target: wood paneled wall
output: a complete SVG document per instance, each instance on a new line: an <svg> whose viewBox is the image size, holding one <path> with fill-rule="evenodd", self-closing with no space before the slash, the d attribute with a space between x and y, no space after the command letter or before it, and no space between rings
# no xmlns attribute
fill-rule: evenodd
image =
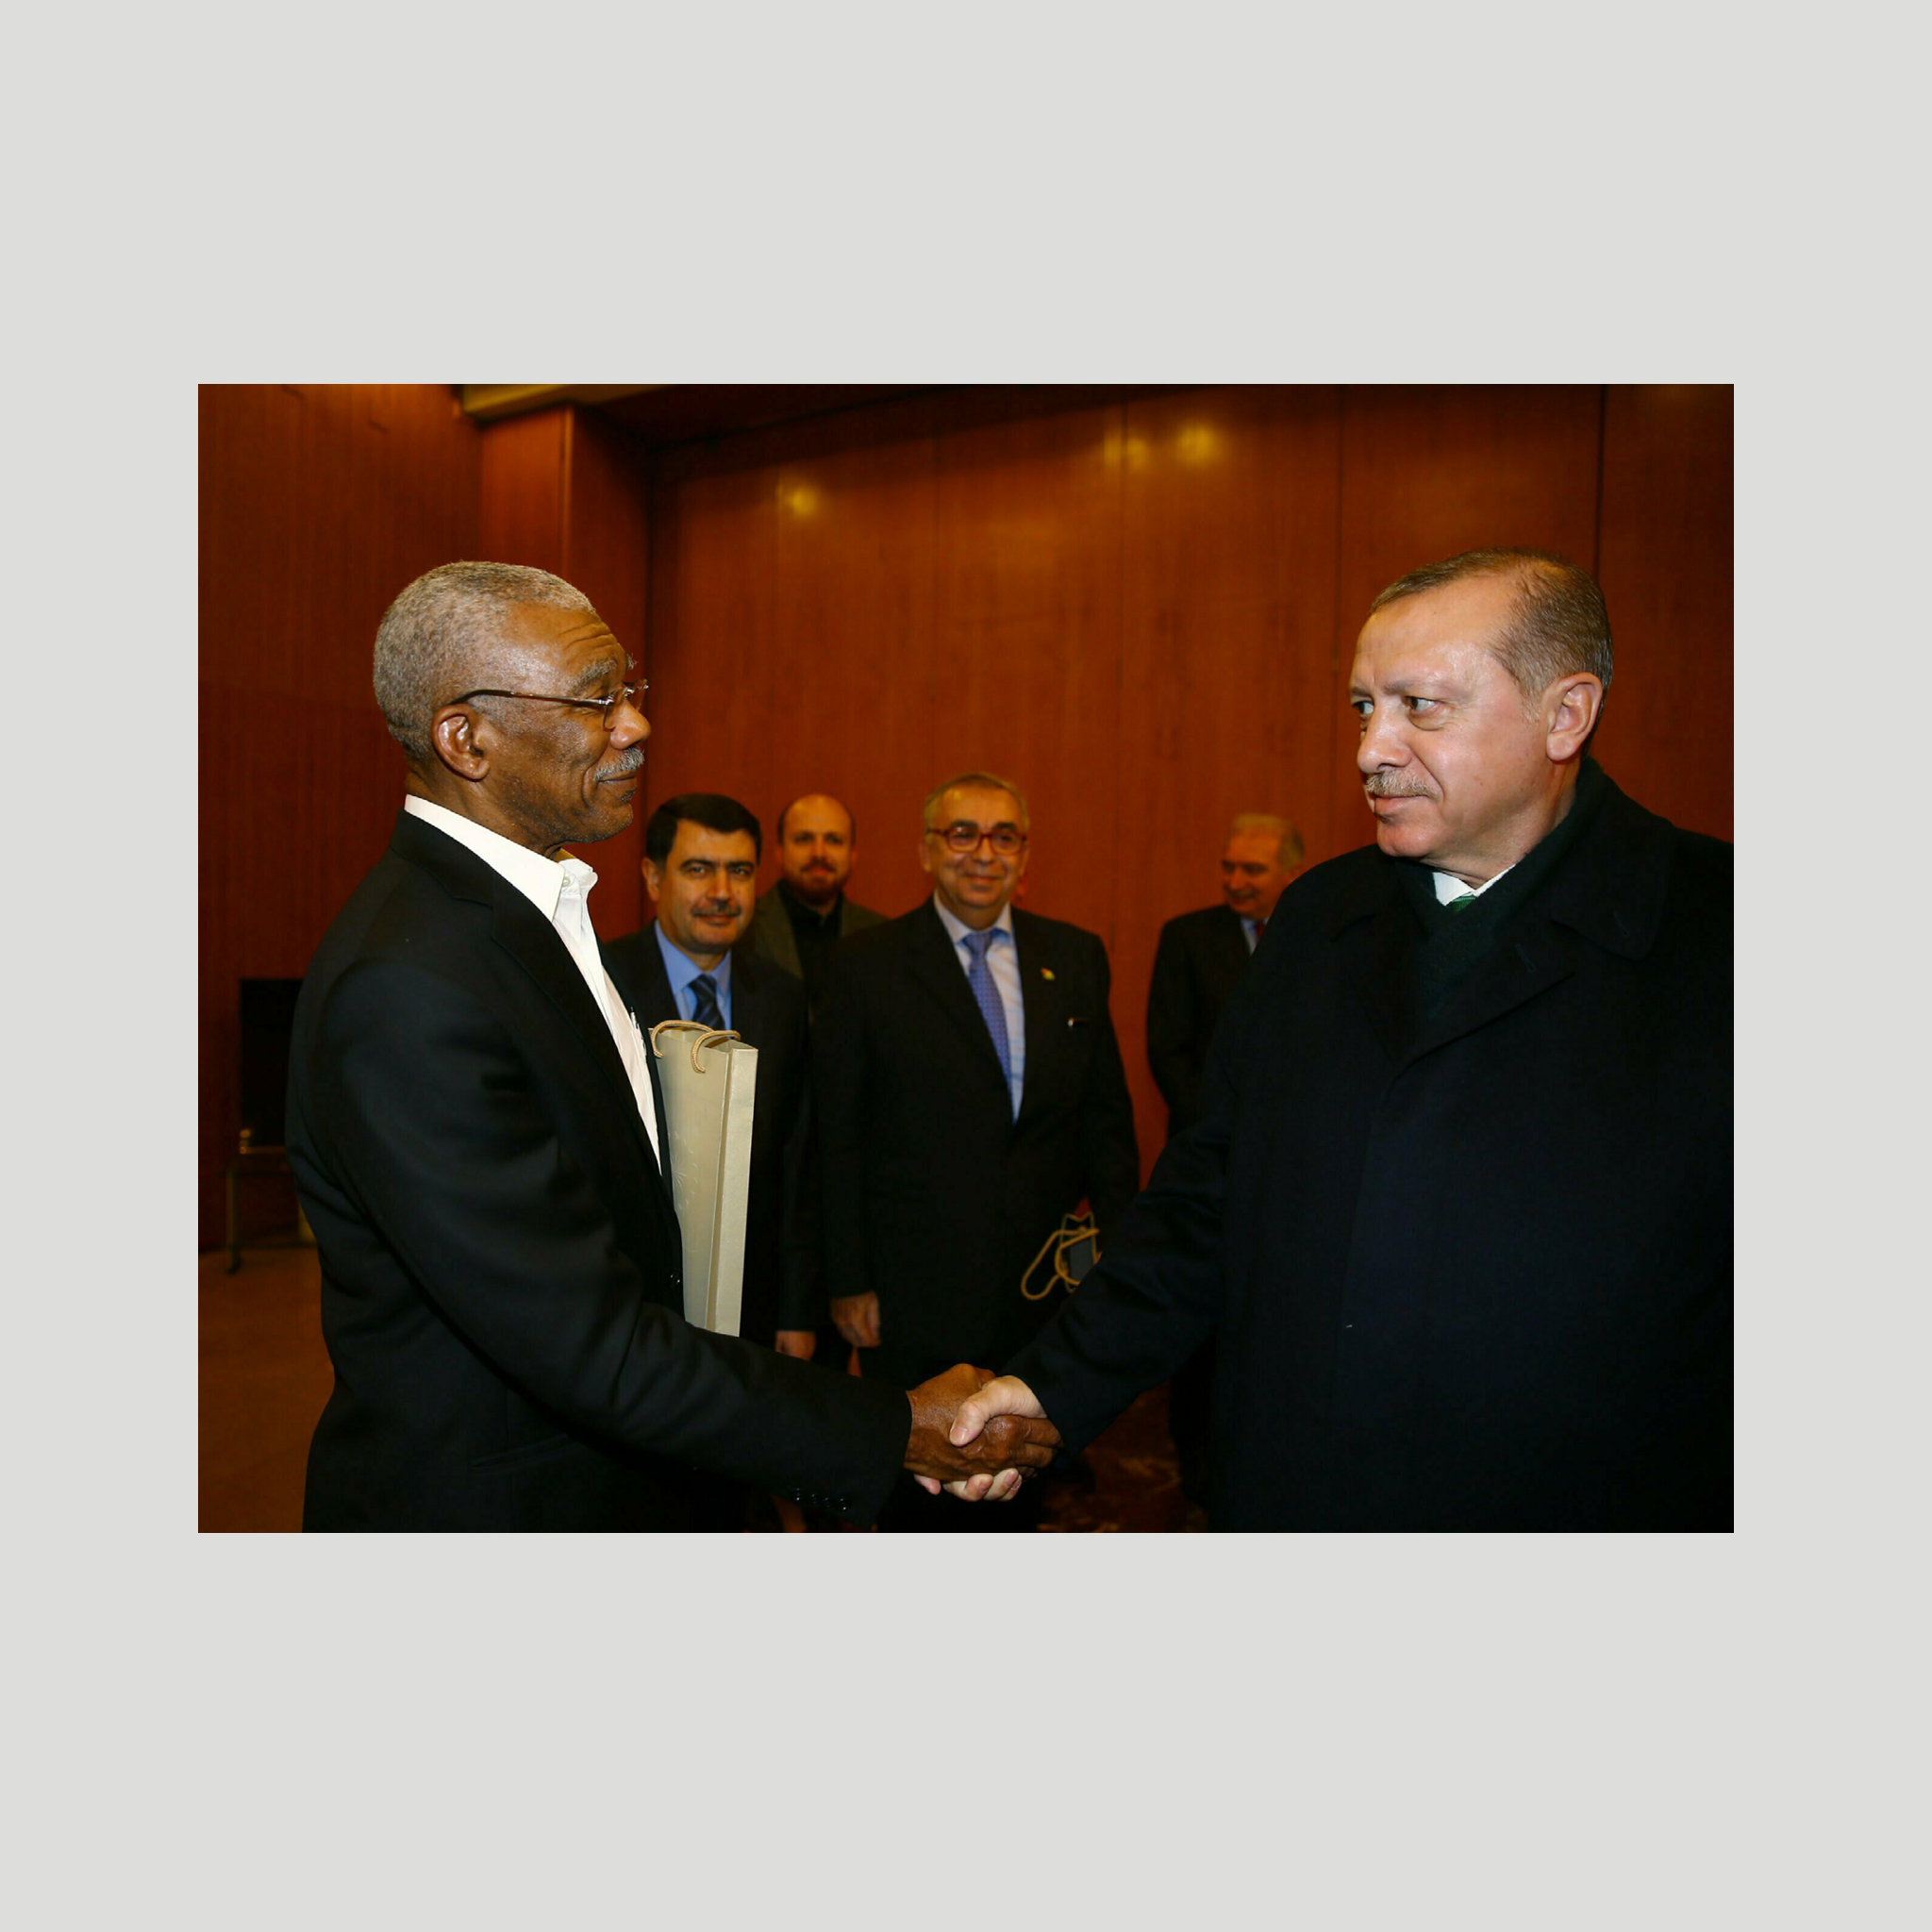
<svg viewBox="0 0 1932 1932"><path fill-rule="evenodd" d="M385 848L404 788L403 758L383 725L371 691L371 649L380 615L402 587L427 567L476 555L549 568L578 583L641 661L645 613L645 483L636 447L614 426L569 408L479 427L461 415L447 386L205 386L200 393L200 977L199 1235L205 1248L223 1239L222 1174L238 1135L237 981L243 976L299 976L345 896ZM641 913L636 831L593 850L604 882L594 902L602 931L633 930Z"/></svg>
<svg viewBox="0 0 1932 1932"><path fill-rule="evenodd" d="M1692 828L1731 836L1731 392L1727 388L1301 388L974 391L903 399L661 454L647 472L641 447L593 411L563 408L477 428L441 386L205 388L201 394L201 1241L221 1239L220 1174L236 1135L235 980L301 974L328 920L388 840L403 769L372 702L369 646L386 604L419 571L463 555L538 564L582 587L653 681L644 805L691 788L732 791L765 818L805 789L834 791L858 814L858 897L894 913L921 898L919 801L937 779L974 765L1008 774L1030 794L1036 835L1025 904L1101 932L1115 964L1115 1009L1150 1160L1165 1124L1141 1052L1145 990L1160 922L1214 898L1224 823L1238 809L1277 809L1296 821L1314 861L1367 841L1343 695L1354 636L1374 591L1414 563L1492 541L1557 548L1598 571L1617 632L1618 672L1598 745L1606 766L1637 798ZM641 811L631 833L596 849L598 927L608 938L639 924Z"/></svg>
<svg viewBox="0 0 1932 1932"><path fill-rule="evenodd" d="M200 837L198 1223L203 1248L222 1241L221 1171L233 1156L239 1124L236 1000L240 977L300 977L328 922L386 844L403 790L403 759L373 702L370 652L379 618L399 589L424 570L476 550L480 439L445 387L360 386L204 386L200 391L199 659Z"/></svg>
<svg viewBox="0 0 1932 1932"><path fill-rule="evenodd" d="M688 789L737 794L772 825L788 798L813 788L841 795L858 815L857 897L894 913L918 901L919 801L937 780L972 766L1008 774L1028 792L1035 826L1025 905L1101 932L1115 966L1114 1012L1129 1068L1145 1158L1158 1150L1165 1121L1141 1049L1145 994L1160 923L1215 898L1225 822L1238 810L1280 810L1301 827L1311 863L1369 841L1344 693L1355 635L1375 591L1415 564L1488 542L1554 548L1600 573L1617 636L1620 667L1598 745L1607 770L1639 799L1690 827L1730 836L1731 398L1729 389L1244 387L1091 394L986 392L908 401L717 441L658 459L651 505L651 802Z"/></svg>
<svg viewBox="0 0 1932 1932"><path fill-rule="evenodd" d="M560 575L583 591L646 675L647 477L643 452L625 434L592 412L568 406L488 425L482 430L479 555L495 561L530 565ZM599 935L611 939L637 929L645 905L641 874L642 813L626 832L579 853L599 875L591 905Z"/></svg>

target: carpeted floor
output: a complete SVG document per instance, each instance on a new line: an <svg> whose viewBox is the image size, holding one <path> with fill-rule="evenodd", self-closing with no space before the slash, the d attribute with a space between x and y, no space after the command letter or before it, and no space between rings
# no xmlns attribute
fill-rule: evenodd
<svg viewBox="0 0 1932 1932"><path fill-rule="evenodd" d="M317 1260L312 1249L247 1250L242 1270L229 1276L222 1253L200 1256L199 1526L204 1531L254 1532L299 1530L304 1469L308 1440L333 1381L319 1324ZM1057 1532L1174 1532L1205 1529L1205 1520L1182 1498L1174 1455L1166 1432L1166 1390L1161 1387L1141 1397L1088 1451L1068 1475L1043 1479L1040 1529Z"/></svg>

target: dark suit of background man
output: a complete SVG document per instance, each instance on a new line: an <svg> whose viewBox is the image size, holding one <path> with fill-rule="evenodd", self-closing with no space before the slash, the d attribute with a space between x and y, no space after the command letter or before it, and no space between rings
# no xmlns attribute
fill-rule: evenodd
<svg viewBox="0 0 1932 1932"><path fill-rule="evenodd" d="M962 1432L992 1409L1048 1414L1075 1448L1212 1332L1222 1337L1212 1416L1212 1521L1223 1528L1722 1529L1732 1524L1732 853L1728 844L1678 830L1628 799L1585 754L1612 672L1609 626L1596 585L1576 568L1536 553L1489 550L1413 572L1379 594L1359 637L1352 675L1360 774L1377 843L1312 869L1289 888L1225 1013L1208 1068L1202 1121L1169 1146L1094 1275L1000 1381L963 1407Z"/></svg>
<svg viewBox="0 0 1932 1932"><path fill-rule="evenodd" d="M825 1189L828 1276L834 1318L858 1350L865 1375L893 1382L926 1361L1002 1360L1040 1325L1065 1292L1033 1302L1022 1294L1022 1278L1063 1217L1090 1200L1106 1240L1139 1181L1131 1106L1108 1008L1109 966L1097 936L1009 908L1027 858L1028 815L1023 797L1006 781L974 773L939 789L926 800L920 858L936 890L919 908L845 941L834 956L812 1044ZM943 1508L906 1487L880 1527L1010 1526L1024 1517Z"/></svg>
<svg viewBox="0 0 1932 1932"><path fill-rule="evenodd" d="M1150 1069L1169 1107L1169 1140L1191 1126L1200 1115L1200 1097L1208 1053L1219 1019L1245 969L1281 892L1301 867L1304 850L1299 833L1284 817L1249 812L1233 819L1221 862L1223 903L1172 919L1162 926L1151 980L1145 1026ZM1169 1421L1186 1495L1205 1508L1208 1407L1217 1351L1211 1337L1174 1374L1169 1387Z"/></svg>
<svg viewBox="0 0 1932 1932"><path fill-rule="evenodd" d="M760 898L743 948L803 979L809 1004L815 1010L823 997L825 972L832 949L841 938L882 923L884 916L854 902L843 892L856 858L856 823L842 803L829 795L814 793L795 798L779 815L775 835L781 872L774 890Z"/></svg>
<svg viewBox="0 0 1932 1932"><path fill-rule="evenodd" d="M915 1469L945 1456L944 1430L972 1369L912 1399L685 1324L678 1227L658 1158L666 1137L651 1060L600 960L586 900L597 875L562 846L606 839L628 824L648 731L621 646L578 591L543 571L458 562L419 577L390 607L375 641L375 691L407 758L407 796L387 854L356 891L316 952L296 1007L288 1110L288 1149L321 1256L323 1329L337 1378L309 1449L304 1524L308 1529L617 1529L678 1524L688 1467L813 1499L860 1521L877 1511L904 1458ZM1005 1459L1046 1459L1040 1444L1019 1443Z"/></svg>

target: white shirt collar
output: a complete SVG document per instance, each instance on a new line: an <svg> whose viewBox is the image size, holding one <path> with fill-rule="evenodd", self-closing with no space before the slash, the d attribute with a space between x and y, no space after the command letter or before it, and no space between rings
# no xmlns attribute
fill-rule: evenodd
<svg viewBox="0 0 1932 1932"><path fill-rule="evenodd" d="M936 891L932 903L954 945L959 945L974 929L964 924L944 906ZM1010 943L1013 939L1012 931L1011 902L1002 908L998 917L989 930L1005 934Z"/></svg>
<svg viewBox="0 0 1932 1932"><path fill-rule="evenodd" d="M425 821L465 846L525 895L548 923L554 924L564 882L573 880L585 900L599 876L587 863L567 853L558 861L513 841L470 819L415 794L406 795L404 810Z"/></svg>
<svg viewBox="0 0 1932 1932"><path fill-rule="evenodd" d="M1479 897L1515 868L1513 865L1503 869L1478 887L1472 887L1453 874L1439 871L1432 873L1432 879L1439 905L1446 906L1466 894L1472 893Z"/></svg>

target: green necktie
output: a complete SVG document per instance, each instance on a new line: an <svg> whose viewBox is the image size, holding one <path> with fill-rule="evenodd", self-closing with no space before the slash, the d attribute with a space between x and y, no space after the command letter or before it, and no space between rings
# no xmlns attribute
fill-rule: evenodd
<svg viewBox="0 0 1932 1932"><path fill-rule="evenodd" d="M1445 903L1444 910L1453 913L1461 912L1477 902L1479 895L1474 891L1466 891L1459 896Z"/></svg>

